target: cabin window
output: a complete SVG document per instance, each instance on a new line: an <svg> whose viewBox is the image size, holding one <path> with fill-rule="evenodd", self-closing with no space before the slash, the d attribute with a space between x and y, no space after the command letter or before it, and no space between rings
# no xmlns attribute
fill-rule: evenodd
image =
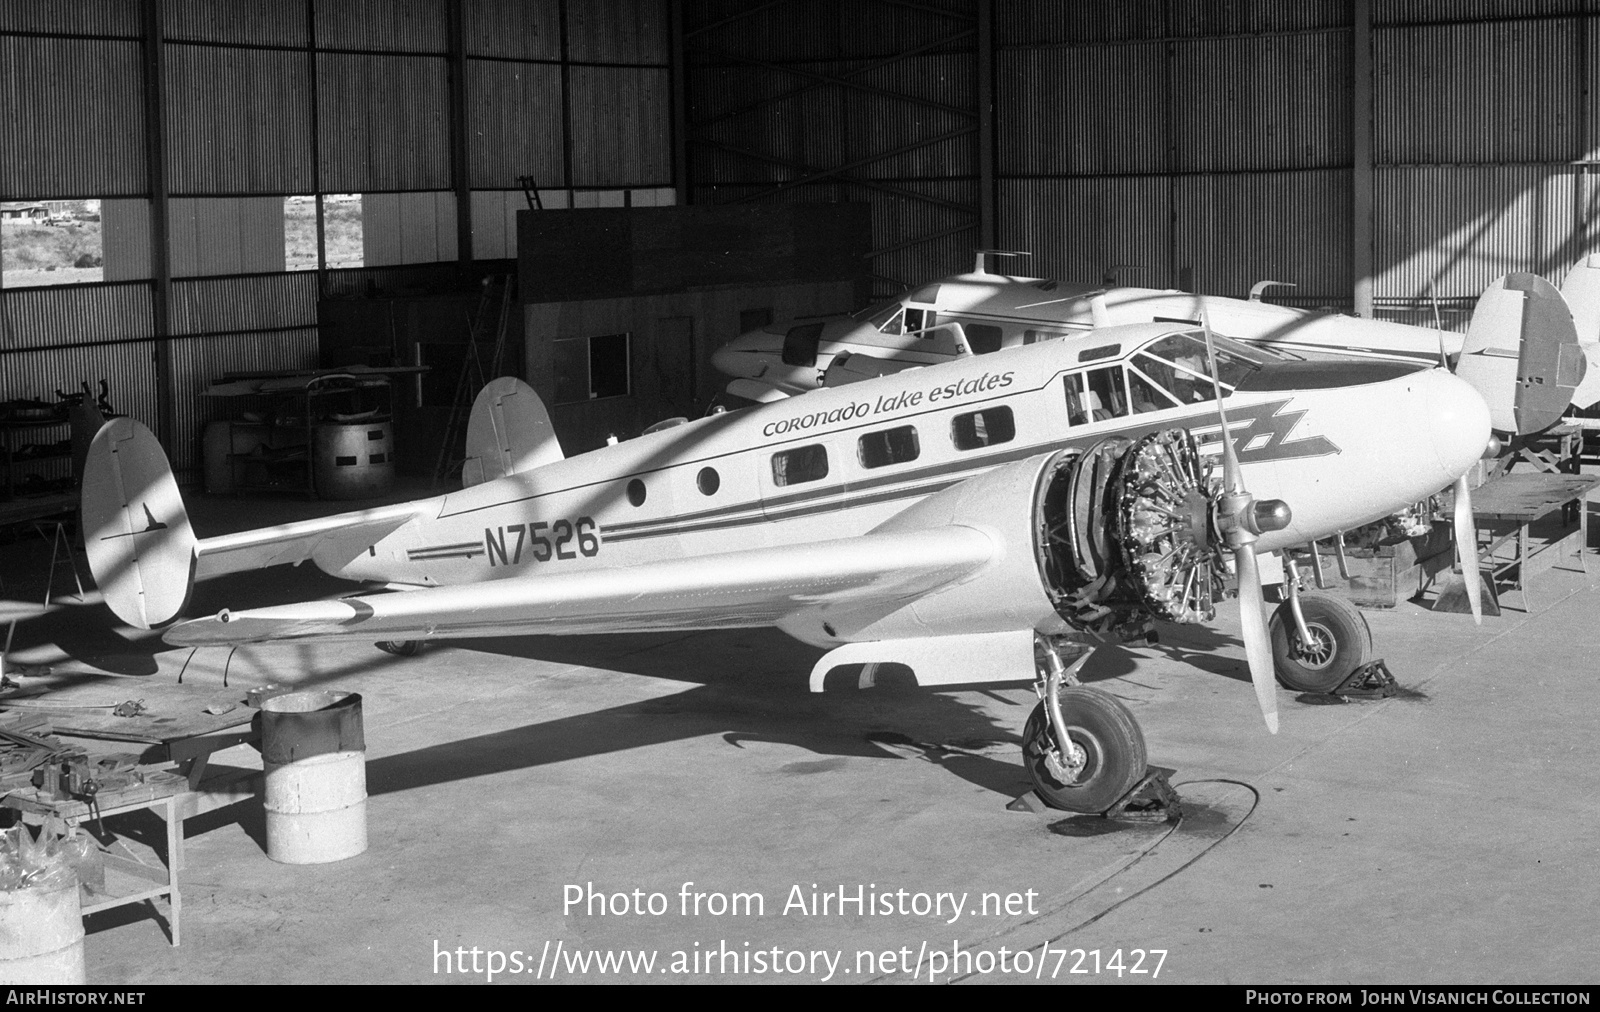
<svg viewBox="0 0 1600 1012"><path fill-rule="evenodd" d="M714 468L704 467L697 476L697 485L701 493L708 496L715 494L720 486L720 476Z"/></svg>
<svg viewBox="0 0 1600 1012"><path fill-rule="evenodd" d="M986 354L1000 350L1003 338L1001 327L979 324L966 324L964 328L971 351L975 354Z"/></svg>
<svg viewBox="0 0 1600 1012"><path fill-rule="evenodd" d="M909 307L904 312L904 331L908 333L925 331L936 326L937 322L937 313L932 309L927 310ZM931 334L923 334L924 337L931 337Z"/></svg>
<svg viewBox="0 0 1600 1012"><path fill-rule="evenodd" d="M646 500L647 494L646 486L642 480L636 478L629 481L626 487L627 498L632 505L636 507L642 506Z"/></svg>
<svg viewBox="0 0 1600 1012"><path fill-rule="evenodd" d="M1123 386L1122 367L1119 365L1070 375L1064 378L1069 424L1075 425L1108 420L1128 414L1126 391Z"/></svg>
<svg viewBox="0 0 1600 1012"><path fill-rule="evenodd" d="M630 391L630 334L625 333L592 337L551 341L556 403L561 404L628 395Z"/></svg>
<svg viewBox="0 0 1600 1012"><path fill-rule="evenodd" d="M823 323L802 324L791 328L787 332L783 347L782 360L785 365L804 367L815 367L817 359L820 339L823 328Z"/></svg>
<svg viewBox="0 0 1600 1012"><path fill-rule="evenodd" d="M869 469L916 460L920 454L920 445L916 429L912 426L904 426L863 435L858 441L858 457L862 466Z"/></svg>
<svg viewBox="0 0 1600 1012"><path fill-rule="evenodd" d="M774 484L778 486L793 485L822 479L828 475L828 461L825 447L819 444L795 448L774 454L771 461Z"/></svg>
<svg viewBox="0 0 1600 1012"><path fill-rule="evenodd" d="M970 450L1011 441L1015 436L1014 416L1010 407L996 406L980 411L956 416L952 420L952 442L958 450Z"/></svg>

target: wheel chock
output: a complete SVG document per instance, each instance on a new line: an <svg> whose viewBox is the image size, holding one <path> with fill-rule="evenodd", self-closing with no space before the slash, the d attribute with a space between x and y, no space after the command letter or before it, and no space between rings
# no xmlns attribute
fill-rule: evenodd
<svg viewBox="0 0 1600 1012"><path fill-rule="evenodd" d="M1328 695L1347 701L1351 699L1375 699L1391 697L1398 693L1398 683L1381 658L1358 668Z"/></svg>
<svg viewBox="0 0 1600 1012"><path fill-rule="evenodd" d="M1157 823L1176 820L1182 817L1181 798L1170 783L1170 778L1176 771L1170 768L1149 766L1146 773L1135 786L1103 813L1104 818L1125 821Z"/></svg>
<svg viewBox="0 0 1600 1012"><path fill-rule="evenodd" d="M1101 814L1103 818L1122 821L1159 823L1181 818L1181 798L1170 783L1170 778L1176 771L1171 768L1148 766L1146 773L1133 787ZM1060 815L1060 810L1047 804L1036 791L1031 790L1006 804L1007 811L1040 814Z"/></svg>

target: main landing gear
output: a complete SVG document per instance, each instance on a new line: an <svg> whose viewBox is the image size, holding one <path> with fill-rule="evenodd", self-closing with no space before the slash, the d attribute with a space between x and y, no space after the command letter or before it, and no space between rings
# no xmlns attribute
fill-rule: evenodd
<svg viewBox="0 0 1600 1012"><path fill-rule="evenodd" d="M1278 607L1268 623L1277 678L1285 687L1299 692L1328 693L1339 687L1353 674L1371 661L1373 650L1370 629L1358 608L1347 600L1320 593L1296 593L1290 580L1290 598ZM1294 612L1297 601L1300 612L1298 620Z"/></svg>
<svg viewBox="0 0 1600 1012"><path fill-rule="evenodd" d="M1039 797L1052 808L1087 814L1107 813L1146 778L1148 765L1145 740L1133 716L1121 702L1106 692L1077 684L1075 676L1094 648L1080 643L1062 643L1041 637L1038 649L1040 701L1026 722L1022 745L1024 762Z"/></svg>

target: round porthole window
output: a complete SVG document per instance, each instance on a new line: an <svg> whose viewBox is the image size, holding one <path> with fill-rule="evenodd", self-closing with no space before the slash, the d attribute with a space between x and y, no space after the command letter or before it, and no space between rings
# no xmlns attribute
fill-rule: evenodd
<svg viewBox="0 0 1600 1012"><path fill-rule="evenodd" d="M717 492L720 486L720 478L718 473L714 468L706 467L699 472L697 479L698 488L705 495L710 496Z"/></svg>
<svg viewBox="0 0 1600 1012"><path fill-rule="evenodd" d="M630 481L625 489L629 501L634 507L642 506L646 500L647 491L643 481L637 478Z"/></svg>

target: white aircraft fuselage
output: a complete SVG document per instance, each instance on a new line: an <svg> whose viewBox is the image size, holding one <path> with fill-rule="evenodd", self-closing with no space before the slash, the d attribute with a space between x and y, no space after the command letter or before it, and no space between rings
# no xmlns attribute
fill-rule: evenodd
<svg viewBox="0 0 1600 1012"><path fill-rule="evenodd" d="M888 361L890 369L929 364L1081 333L1100 327L1175 320L1198 321L1203 307L1216 333L1285 350L1436 364L1442 347L1451 356L1462 351L1462 334L1253 301L1146 288L1073 285L1053 280L969 272L926 285L897 300L849 316L783 322L742 334L714 353L713 364L726 375L754 380L791 394L811 391L822 385L828 368L841 356L864 355ZM959 323L962 337L952 330L929 329Z"/></svg>
<svg viewBox="0 0 1600 1012"><path fill-rule="evenodd" d="M1091 419L1066 393L1093 374L1106 402L1109 382L1132 384L1152 366L1138 351L1186 327L1146 324L913 370L698 420L439 497L368 513L415 517L350 561L322 568L347 579L402 585L442 586L705 557L750 548L828 541L871 532L929 495L1004 464L1107 438L1183 426L1196 435L1203 453L1221 452L1215 402L1134 404L1140 390L1124 384L1122 404L1108 403ZM1267 355L1224 401L1245 478L1255 496L1289 502L1294 519L1286 529L1264 535L1258 548L1269 551L1327 536L1389 514L1446 487L1481 455L1489 435L1487 412L1475 390L1446 372L1384 363L1294 361Z"/></svg>

